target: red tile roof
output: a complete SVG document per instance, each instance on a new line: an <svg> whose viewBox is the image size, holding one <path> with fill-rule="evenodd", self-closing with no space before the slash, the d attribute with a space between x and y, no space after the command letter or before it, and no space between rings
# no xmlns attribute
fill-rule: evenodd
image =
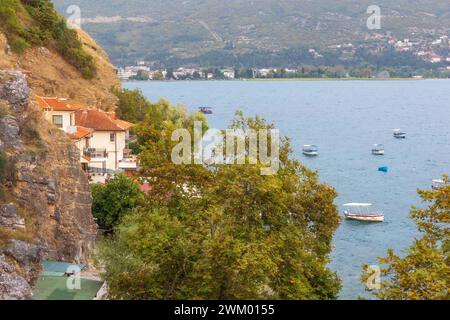
<svg viewBox="0 0 450 320"><path fill-rule="evenodd" d="M120 119L116 119L115 122L121 127L125 130L127 130L134 126L134 124Z"/></svg>
<svg viewBox="0 0 450 320"><path fill-rule="evenodd" d="M36 94L35 98L39 105L41 109L50 109L54 111L75 111L79 109L80 109L80 107L75 105L68 100L55 97L45 97L37 96Z"/></svg>
<svg viewBox="0 0 450 320"><path fill-rule="evenodd" d="M91 109L86 109L69 100L55 97L43 97L35 95L35 98L42 110L49 109L53 111L71 111L75 112L75 118L76 125L85 129L92 129L96 131L125 131L131 128L134 124L123 120L117 119L115 112L107 112ZM74 135L72 139L77 139L78 135L84 134L87 135L86 130L82 130Z"/></svg>
<svg viewBox="0 0 450 320"><path fill-rule="evenodd" d="M92 134L93 130L88 128L77 126L76 128L76 132L68 134L69 139L78 140L88 136Z"/></svg>
<svg viewBox="0 0 450 320"><path fill-rule="evenodd" d="M92 129L96 131L126 131L129 127L125 126L122 120L115 120L111 118L110 114L102 111L95 110L89 109L91 110L80 110L76 111L75 116L75 121L76 125Z"/></svg>

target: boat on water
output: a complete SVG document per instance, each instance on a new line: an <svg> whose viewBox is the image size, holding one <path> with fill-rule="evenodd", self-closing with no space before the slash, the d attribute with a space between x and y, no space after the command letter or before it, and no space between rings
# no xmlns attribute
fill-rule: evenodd
<svg viewBox="0 0 450 320"><path fill-rule="evenodd" d="M372 154L375 155L383 155L385 154L385 150L383 145L381 144L375 144L372 150Z"/></svg>
<svg viewBox="0 0 450 320"><path fill-rule="evenodd" d="M209 107L199 107L199 112L200 112L204 114L211 114L213 113L211 108Z"/></svg>
<svg viewBox="0 0 450 320"><path fill-rule="evenodd" d="M315 145L304 145L302 151L304 155L314 157L319 155L318 147Z"/></svg>
<svg viewBox="0 0 450 320"><path fill-rule="evenodd" d="M405 132L400 129L394 129L393 134L394 137L398 139L405 139L406 137L406 132Z"/></svg>
<svg viewBox="0 0 450 320"><path fill-rule="evenodd" d="M343 212L346 219L355 220L367 222L384 222L384 215L382 212L376 211L371 210L372 204L368 203L348 203L343 206L347 209Z"/></svg>
<svg viewBox="0 0 450 320"><path fill-rule="evenodd" d="M432 181L432 189L435 190L439 190L439 189L448 185L450 185L450 183L445 181L442 179L435 179L433 180Z"/></svg>

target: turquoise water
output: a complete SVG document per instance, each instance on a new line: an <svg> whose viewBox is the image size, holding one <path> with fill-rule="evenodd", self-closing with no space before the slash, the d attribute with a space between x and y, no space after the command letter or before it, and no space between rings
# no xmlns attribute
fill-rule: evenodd
<svg viewBox="0 0 450 320"><path fill-rule="evenodd" d="M364 224L343 220L334 240L336 248L332 254L331 268L337 272L343 280L342 299L354 299L365 294L364 287L359 281L362 263L377 264L376 256L384 256L388 247L400 250L408 246L417 232L413 223L408 217L410 205L420 205L416 188L429 188L432 179L450 172L450 81L444 80L418 81L260 81L200 82L136 82L123 84L127 88L140 88L151 101L164 97L175 103L185 105L191 112L202 106L208 106L213 108L215 114L208 116L211 126L220 129L225 128L233 117L235 110L240 109L247 115L257 114L274 123L281 133L291 138L295 155L309 167L318 170L321 180L331 184L337 189L339 196L336 202L342 212L342 204L349 202L371 202L386 214L386 222L381 224ZM301 153L303 144L318 144L321 155L317 158L305 158ZM371 146L377 142L385 145L386 155L379 157L371 155ZM393 128L401 128L408 133L407 140L393 139L392 133ZM389 173L378 172L377 168L384 165L389 166Z"/></svg>

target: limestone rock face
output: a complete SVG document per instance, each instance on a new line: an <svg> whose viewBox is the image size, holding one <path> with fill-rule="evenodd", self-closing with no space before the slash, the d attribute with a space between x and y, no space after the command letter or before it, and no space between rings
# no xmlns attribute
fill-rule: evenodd
<svg viewBox="0 0 450 320"><path fill-rule="evenodd" d="M87 177L81 169L78 149L60 130L51 126L43 117L40 110L28 100L30 94L25 75L19 72L0 71L0 103L3 107L0 111L0 153L6 160L7 169L1 187L7 202L0 197L0 299L28 299L31 293L30 289L40 271L42 260L46 259L87 264L88 256L94 247L97 228L91 212L92 201ZM5 233L9 238L5 240Z"/></svg>
<svg viewBox="0 0 450 320"><path fill-rule="evenodd" d="M6 76L10 75L10 80L0 84L0 98L9 102L12 109L16 112L23 112L28 104L29 94L30 96L30 90L26 81L26 77L23 73L15 71L10 71Z"/></svg>
<svg viewBox="0 0 450 320"><path fill-rule="evenodd" d="M12 203L8 204L6 204L0 205L0 226L3 226L7 228L14 229L21 229L25 228L25 221L17 212L16 206Z"/></svg>
<svg viewBox="0 0 450 320"><path fill-rule="evenodd" d="M32 291L30 285L24 278L17 274L14 267L6 261L5 255L0 255L0 300L23 300L28 299L32 296Z"/></svg>

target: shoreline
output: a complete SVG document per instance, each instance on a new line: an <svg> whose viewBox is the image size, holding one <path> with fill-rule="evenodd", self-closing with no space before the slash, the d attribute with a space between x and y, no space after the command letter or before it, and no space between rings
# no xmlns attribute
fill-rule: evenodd
<svg viewBox="0 0 450 320"><path fill-rule="evenodd" d="M217 82L250 81L262 81L260 82L269 81L326 81L414 81L437 80L450 80L450 78L254 78L252 79L227 79L205 80L194 80L190 79L182 80L120 80L122 83L127 82L131 83L162 82Z"/></svg>

